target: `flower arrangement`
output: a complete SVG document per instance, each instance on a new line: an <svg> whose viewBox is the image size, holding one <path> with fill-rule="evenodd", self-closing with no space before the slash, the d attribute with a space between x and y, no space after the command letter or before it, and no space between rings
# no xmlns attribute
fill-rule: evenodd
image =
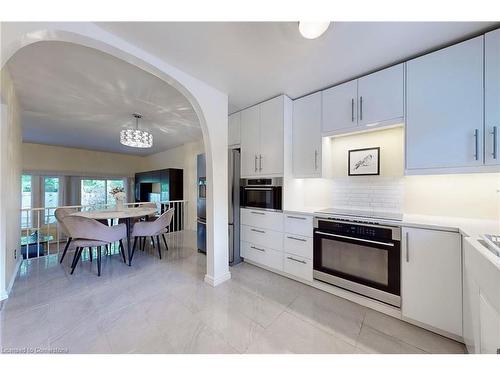
<svg viewBox="0 0 500 375"><path fill-rule="evenodd" d="M116 200L124 200L126 197L125 191L123 187L114 187L110 192L110 193L115 199Z"/></svg>

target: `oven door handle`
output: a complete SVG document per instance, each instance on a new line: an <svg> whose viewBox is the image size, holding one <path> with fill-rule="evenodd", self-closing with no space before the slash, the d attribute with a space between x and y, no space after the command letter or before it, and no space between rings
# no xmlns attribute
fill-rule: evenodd
<svg viewBox="0 0 500 375"><path fill-rule="evenodd" d="M270 188L256 187L244 187L245 190L252 190L267 191L271 191L274 189Z"/></svg>
<svg viewBox="0 0 500 375"><path fill-rule="evenodd" d="M327 236L339 238L348 239L363 242L388 246L394 247L395 245L394 243L390 243L363 239L352 237L340 235L333 234L320 231L316 231L315 233Z"/></svg>

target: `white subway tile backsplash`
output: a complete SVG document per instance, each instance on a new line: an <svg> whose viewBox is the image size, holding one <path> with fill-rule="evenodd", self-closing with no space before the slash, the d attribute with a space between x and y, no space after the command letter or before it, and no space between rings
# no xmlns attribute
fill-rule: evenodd
<svg viewBox="0 0 500 375"><path fill-rule="evenodd" d="M333 196L332 200L335 207L356 208L366 208L395 211L401 212L403 201L403 178L372 176L363 176L361 177L351 177L334 179L333 184Z"/></svg>

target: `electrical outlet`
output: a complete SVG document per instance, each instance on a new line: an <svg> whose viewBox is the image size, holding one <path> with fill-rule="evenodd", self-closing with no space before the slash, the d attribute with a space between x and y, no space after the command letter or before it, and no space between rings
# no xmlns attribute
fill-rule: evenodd
<svg viewBox="0 0 500 375"><path fill-rule="evenodd" d="M14 259L17 259L17 249L14 249Z"/></svg>

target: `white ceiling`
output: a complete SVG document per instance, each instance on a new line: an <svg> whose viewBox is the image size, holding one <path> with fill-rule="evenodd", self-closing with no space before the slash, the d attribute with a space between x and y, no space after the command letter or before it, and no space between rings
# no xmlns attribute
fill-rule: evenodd
<svg viewBox="0 0 500 375"><path fill-rule="evenodd" d="M201 139L202 135L197 116L187 99L174 88L158 78L128 63L96 50L69 43L57 42L39 42L23 48L9 60L8 65L22 107L23 141L114 152L142 155L147 155L168 149L187 142ZM135 119L130 115L134 112L142 113L144 117L140 122L140 127L149 130L153 133L154 140L152 149L138 149L121 145L119 141L119 132L123 128L135 125Z"/></svg>
<svg viewBox="0 0 500 375"><path fill-rule="evenodd" d="M315 40L307 40L300 36L296 22L191 23L187 22L120 22L116 23L106 22L98 25L174 65L196 77L229 94L230 112L249 106L282 93L289 95L292 99L313 91L341 82L466 37L489 28L495 23L465 22L334 22L323 36Z"/></svg>

